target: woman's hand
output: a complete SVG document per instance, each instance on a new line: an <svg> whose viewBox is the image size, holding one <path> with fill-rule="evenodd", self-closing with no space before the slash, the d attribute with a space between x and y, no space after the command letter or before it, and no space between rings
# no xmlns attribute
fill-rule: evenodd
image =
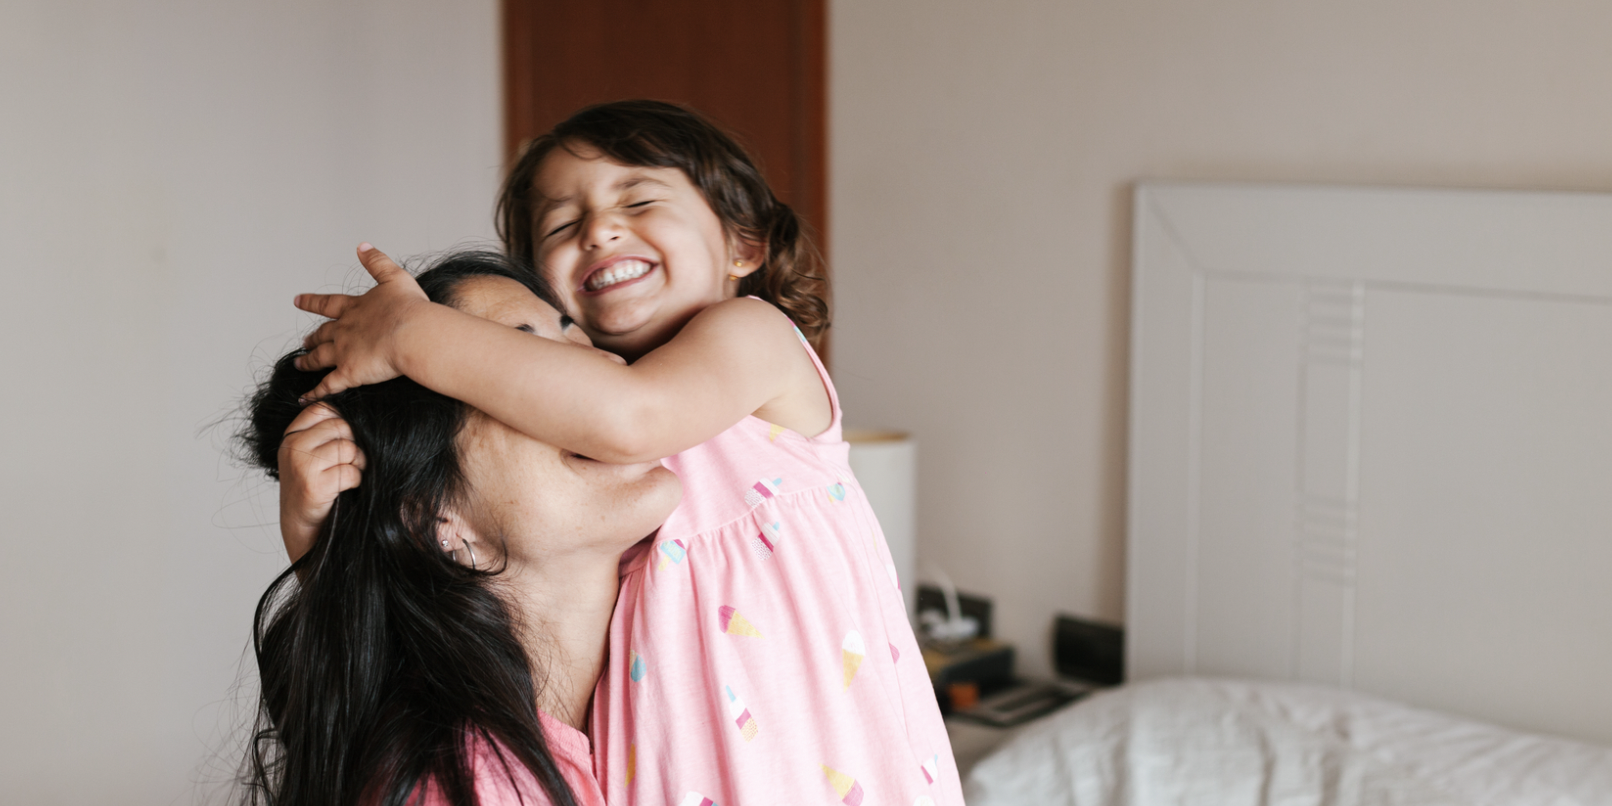
<svg viewBox="0 0 1612 806"><path fill-rule="evenodd" d="M366 459L354 441L350 426L329 406L322 404L307 406L289 425L279 449L277 459L280 484L280 521L282 536L288 556L293 563L302 557L312 546L338 495L359 485Z"/></svg>
<svg viewBox="0 0 1612 806"><path fill-rule="evenodd" d="M317 387L304 396L304 402L318 400L356 386L383 382L403 374L390 350L396 332L417 309L431 304L412 276L370 244L359 245L359 260L378 284L360 296L337 294L303 294L297 296L294 303L299 309L331 318L312 332L303 342L309 353L297 360L298 368L306 371L334 367Z"/></svg>

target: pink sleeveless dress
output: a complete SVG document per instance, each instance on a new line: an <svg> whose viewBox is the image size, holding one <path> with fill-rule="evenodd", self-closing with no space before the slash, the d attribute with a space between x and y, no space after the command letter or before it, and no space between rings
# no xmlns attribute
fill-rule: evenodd
<svg viewBox="0 0 1612 806"><path fill-rule="evenodd" d="M624 555L622 583L609 637L609 661L595 694L592 718L597 779L611 806L741 806L790 803L913 806L962 806L961 787L941 716L903 604L891 558L875 516L848 466L837 394L819 359L806 344L830 397L834 417L828 430L812 439L753 417L664 462L684 483L684 500L655 536Z"/></svg>

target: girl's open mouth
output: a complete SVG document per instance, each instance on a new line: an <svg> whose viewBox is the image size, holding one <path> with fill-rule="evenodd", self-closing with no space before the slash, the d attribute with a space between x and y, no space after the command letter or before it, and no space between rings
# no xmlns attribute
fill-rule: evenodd
<svg viewBox="0 0 1612 806"><path fill-rule="evenodd" d="M626 258L596 269L587 276L583 283L583 290L587 293L596 293L640 279L653 270L654 264L638 258Z"/></svg>

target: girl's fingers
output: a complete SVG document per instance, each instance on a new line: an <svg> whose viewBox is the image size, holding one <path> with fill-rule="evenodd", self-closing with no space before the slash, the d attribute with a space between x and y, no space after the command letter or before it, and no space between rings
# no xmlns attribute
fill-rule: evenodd
<svg viewBox="0 0 1612 806"><path fill-rule="evenodd" d="M355 297L343 294L299 294L294 299L294 305L299 309L333 319L338 318Z"/></svg>
<svg viewBox="0 0 1612 806"><path fill-rule="evenodd" d="M406 272L386 255L369 244L365 243L359 246L358 255L361 263L371 276L379 284L398 279L397 275L408 276Z"/></svg>
<svg viewBox="0 0 1612 806"><path fill-rule="evenodd" d="M314 347L305 354L295 360L296 367L303 371L313 371L335 367L337 363L334 343L328 341ZM317 400L319 396L304 397L309 400Z"/></svg>
<svg viewBox="0 0 1612 806"><path fill-rule="evenodd" d="M333 319L318 326L303 339L303 347L310 350L320 344L335 341L334 333L338 320Z"/></svg>
<svg viewBox="0 0 1612 806"><path fill-rule="evenodd" d="M356 385L348 381L339 369L328 373L314 389L302 397L303 403L320 400L326 397L337 394ZM321 349L330 346L328 345L321 345Z"/></svg>

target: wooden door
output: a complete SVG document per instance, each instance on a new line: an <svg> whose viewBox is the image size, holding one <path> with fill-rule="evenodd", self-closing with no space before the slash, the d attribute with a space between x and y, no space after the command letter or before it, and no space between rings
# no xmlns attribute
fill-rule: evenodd
<svg viewBox="0 0 1612 806"><path fill-rule="evenodd" d="M826 10L822 0L503 0L507 148L512 155L522 142L542 133L584 105L635 97L689 104L735 134L756 159L777 194L801 214L826 253Z"/></svg>

